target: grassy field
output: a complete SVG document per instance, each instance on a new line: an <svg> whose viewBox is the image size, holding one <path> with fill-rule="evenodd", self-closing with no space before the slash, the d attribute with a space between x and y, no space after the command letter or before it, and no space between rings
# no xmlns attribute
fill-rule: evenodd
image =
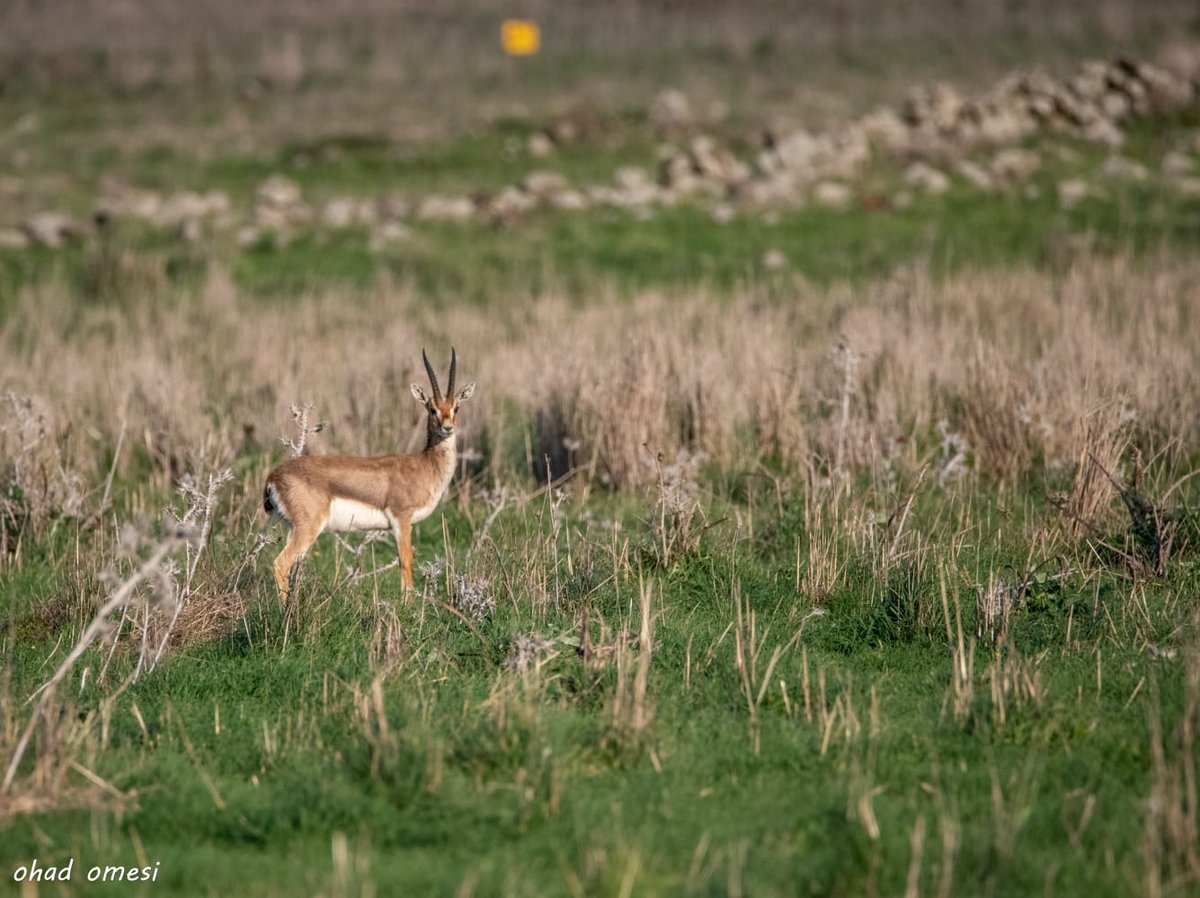
<svg viewBox="0 0 1200 898"><path fill-rule="evenodd" d="M488 194L543 169L580 186L610 182L622 165L653 168L665 136L647 109L667 85L724 111L695 126L751 158L758 132L783 120L838 121L938 77L972 87L1014 65L1067 70L1084 54L1159 49L1167 22L1185 39L1195 15L1170 3L986 15L980 4L916 4L899 19L817 5L797 21L772 2L690 18L654 3L623 4L610 20L540 5L551 47L525 71L485 54L499 13L485 0L439 15L355 3L298 5L283 29L271 3L152 18L139 31L90 2L58 30L14 5L1 47L0 231L49 208L85 219L106 190L223 192L235 224L208 222L196 233L121 218L58 245L0 247L0 895L442 895L1188 895L1200 892L1200 482L1200 198L1180 175L1200 170L1197 107L1132 121L1118 153L1065 134L1034 135L1019 146L1041 161L1020 183L982 192L954 169L944 193L913 188L902 160L874 158L847 205L755 210L704 195L642 209L539 210L511 221L405 221L402 237L382 243L373 224L333 229L315 220L245 240L237 234L268 177L284 173L315 208L334 198ZM452 346L477 393L461 410L460 471L437 513L416 528L416 590L402 595L391 538L322 535L288 604L279 603L269 565L285 535L260 512L265 474L292 451L374 453L420 449L421 347L443 366ZM566 120L579 132L535 159L530 138ZM73 868L70 883L24 881L33 863ZM195 51L173 60L171 36L186 25ZM429 45L445 37L466 61L459 71ZM1095 187L1065 203L1063 183ZM554 49L556 28L578 52Z"/></svg>

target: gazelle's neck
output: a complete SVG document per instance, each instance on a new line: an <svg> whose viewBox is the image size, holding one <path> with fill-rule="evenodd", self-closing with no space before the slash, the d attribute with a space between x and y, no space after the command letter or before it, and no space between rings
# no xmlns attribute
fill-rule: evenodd
<svg viewBox="0 0 1200 898"><path fill-rule="evenodd" d="M425 452L429 454L447 452L452 456L456 453L456 433L444 434L434 419L430 417L427 426L427 440L425 448Z"/></svg>

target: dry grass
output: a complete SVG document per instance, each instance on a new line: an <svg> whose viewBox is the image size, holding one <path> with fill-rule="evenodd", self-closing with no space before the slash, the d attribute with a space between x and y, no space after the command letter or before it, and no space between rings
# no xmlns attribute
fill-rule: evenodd
<svg viewBox="0 0 1200 898"><path fill-rule="evenodd" d="M257 505L257 484L297 401L319 407L329 426L309 436L310 451L383 452L416 448L422 437L406 384L420 379L419 348L457 344L465 370L482 385L464 416L464 448L481 452L473 466L483 486L496 487L546 475L542 454L566 457L593 482L636 491L658 483L656 460L686 450L725 468L749 470L765 462L807 472L817 485L841 470L871 469L882 479L938 461L937 429L955 434L965 472L1008 483L1038 467L1077 473L1067 504L1067 519L1092 525L1106 515L1112 489L1084 463L1092 457L1116 474L1127 443L1150 449L1197 440L1199 324L1186 310L1197 302L1198 264L1182 260L1140 266L1124 259L1084 258L1062 276L1023 271L966 274L936 284L917 271L858 291L838 286L781 303L750 294L729 300L706 294L647 294L630 301L603 296L584 309L557 298L498 298L495 311L461 306L438 311L405 291L380 291L354 301L341 292L312 296L285 307L249 305L223 277L213 277L195 301L164 305L146 295L126 310L76 309L59 286L28 289L0 337L0 380L45 410L38 445L52 446L60 482L100 482L123 427L130 445L115 461L119 477L135 462L150 465L150 488L170 489L185 472L223 468L240 456L262 459L234 488L238 501L216 513L248 516Z"/></svg>

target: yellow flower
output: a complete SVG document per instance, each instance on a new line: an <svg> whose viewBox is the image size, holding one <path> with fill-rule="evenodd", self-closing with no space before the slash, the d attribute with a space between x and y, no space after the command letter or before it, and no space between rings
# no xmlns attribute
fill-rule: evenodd
<svg viewBox="0 0 1200 898"><path fill-rule="evenodd" d="M540 30L538 25L532 21L519 19L512 19L503 21L501 29L501 42L505 53L511 56L529 56L535 54L540 46Z"/></svg>

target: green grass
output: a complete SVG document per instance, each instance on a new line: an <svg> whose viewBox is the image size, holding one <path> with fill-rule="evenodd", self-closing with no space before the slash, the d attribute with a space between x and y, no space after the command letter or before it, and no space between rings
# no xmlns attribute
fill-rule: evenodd
<svg viewBox="0 0 1200 898"><path fill-rule="evenodd" d="M96 842L93 811L64 811L8 823L5 859L135 865L139 846L162 870L154 891L165 894L303 894L331 886L331 833L343 833L381 894L450 894L470 880L485 894L617 894L631 875L640 894L833 894L905 888L913 827L923 818L928 842L919 882L932 891L940 875L945 826L958 835L951 873L954 893L1026 894L1048 887L1068 893L1127 895L1143 883L1140 822L1150 786L1148 708L1172 722L1183 712L1182 667L1138 648L1143 639L1178 641L1179 599L1200 582L1193 562L1145 588L1145 619L1131 608L1127 582L1116 571L1072 578L1029 600L998 656L977 645L974 697L962 718L951 713L951 659L941 607L943 585L965 603L978 569L1025 562L1020 554L933 555L897 568L908 605L894 606L896 574L880 580L866 558L850 560L851 575L780 659L760 711L761 751L755 754L734 660L734 583L753 611L766 649L787 643L813 605L794 590L791 546L805 534L789 516L772 522L773 538L733 550L717 536L669 570L643 570L654 590L654 649L648 690L654 720L638 739L618 734L606 713L618 676L610 664L590 669L568 643L537 675L512 672L506 663L514 633L578 633L579 610L588 607L593 629L637 616L635 571L618 571L619 590L598 552L593 587L567 585L556 607L500 606L473 632L435 607L396 601L394 571L381 580L379 600L368 587L349 588L334 581L335 549L324 537L290 619L274 603L264 563L241 581L249 611L226 635L182 649L110 705L104 747L84 763L136 799L104 824L104 838ZM47 675L41 660L59 654L79 625L32 634L28 609L57 601L63 547L34 554L3 589L11 693L22 696ZM399 662L381 681L386 727L362 714L381 669L370 653L376 601L395 605L403 641ZM986 669L1003 658L1038 658L1039 700L1012 704L1002 724L988 693ZM806 672L815 705L822 680L828 705L841 707L826 731L802 712ZM502 550L527 538L530 523L512 514L503 516L494 537ZM443 550L437 527L418 528L418 558ZM447 513L458 557L469 548L470 522ZM215 576L239 564L231 547L207 562ZM879 833L874 839L858 804L868 793ZM72 701L80 712L99 701L95 689ZM649 536L634 518L627 532L636 545ZM131 652L119 648L114 669L127 673ZM97 894L124 894L123 888L92 886ZM962 627L971 634L974 612L967 606ZM794 704L789 715L778 680Z"/></svg>

